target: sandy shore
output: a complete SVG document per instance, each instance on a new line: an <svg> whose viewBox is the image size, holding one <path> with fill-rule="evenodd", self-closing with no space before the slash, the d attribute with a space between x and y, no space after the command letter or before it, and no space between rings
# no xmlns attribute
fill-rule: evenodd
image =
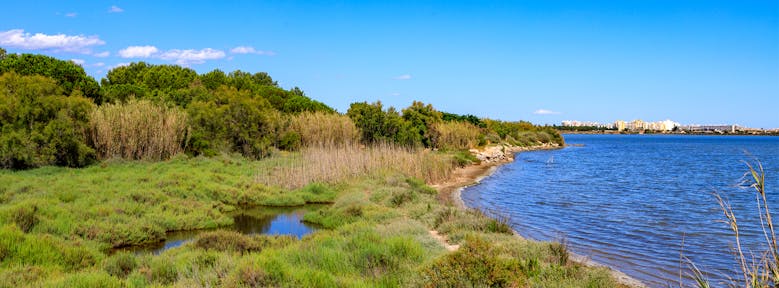
<svg viewBox="0 0 779 288"><path fill-rule="evenodd" d="M468 209L462 199L461 194L462 190L470 186L478 184L481 180L493 174L499 166L514 161L514 154L526 151L549 150L563 148L556 146L536 146L534 147L505 147L506 157L496 161L485 162L460 168L454 171L451 178L447 181L431 186L438 190L442 201L449 203L461 209ZM576 262L586 266L595 267L604 267L610 270L613 277L621 284L630 287L642 288L647 286L636 279L631 277L620 271L615 270L605 265L593 261L588 257L581 255L571 253L571 259ZM517 237L522 237L515 230L514 233Z"/></svg>

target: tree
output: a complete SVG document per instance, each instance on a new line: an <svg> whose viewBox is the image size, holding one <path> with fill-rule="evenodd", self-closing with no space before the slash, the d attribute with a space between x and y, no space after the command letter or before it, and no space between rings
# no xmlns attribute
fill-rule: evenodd
<svg viewBox="0 0 779 288"><path fill-rule="evenodd" d="M407 128L412 130L419 134L422 144L426 147L435 147L438 135L434 128L434 125L442 121L442 114L434 109L432 105L428 104L426 106L423 102L414 101L412 105L403 110L403 119L409 122L410 126Z"/></svg>
<svg viewBox="0 0 779 288"><path fill-rule="evenodd" d="M69 95L78 90L82 95L92 99L96 103L102 103L103 101L98 83L90 76L88 76L82 67L70 61L65 61L44 55L26 54L10 54L0 58L0 74L13 71L20 75L39 75L49 77L55 80L57 85L64 89L64 94Z"/></svg>
<svg viewBox="0 0 779 288"><path fill-rule="evenodd" d="M95 160L95 151L86 144L86 132L90 114L94 107L93 101L82 96L78 90L68 96L64 92L53 79L37 75L23 76L13 72L8 72L0 76L0 137L0 167L5 168L20 169L50 165L77 167L85 166Z"/></svg>
<svg viewBox="0 0 779 288"><path fill-rule="evenodd" d="M209 90L215 90L219 87L227 84L227 76L222 70L216 69L211 71L200 76L201 83Z"/></svg>

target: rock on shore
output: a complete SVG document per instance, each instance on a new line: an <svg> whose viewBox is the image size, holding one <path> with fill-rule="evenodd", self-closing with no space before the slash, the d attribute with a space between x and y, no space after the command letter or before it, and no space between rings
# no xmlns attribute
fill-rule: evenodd
<svg viewBox="0 0 779 288"><path fill-rule="evenodd" d="M487 146L481 150L477 149L470 149L469 151L478 159L483 163L504 163L513 161L514 153L519 152L532 150L555 149L561 147L556 143L544 143L537 146L529 147L513 146L508 144L504 144L493 146Z"/></svg>

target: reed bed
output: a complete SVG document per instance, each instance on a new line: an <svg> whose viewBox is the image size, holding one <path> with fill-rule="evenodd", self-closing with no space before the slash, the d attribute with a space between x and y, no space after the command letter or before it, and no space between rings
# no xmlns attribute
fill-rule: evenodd
<svg viewBox="0 0 779 288"><path fill-rule="evenodd" d="M399 172L407 176L421 179L428 183L436 183L446 180L457 166L450 156L445 155L426 150L406 148L390 144L379 144L368 147L362 147L355 143L349 145L333 146L316 146L305 148L291 160L280 157L265 160L278 162L278 165L272 164L274 168L258 171L256 178L256 182L266 185L290 189L296 189L315 182L334 183L355 177L364 176L382 172Z"/></svg>
<svg viewBox="0 0 779 288"><path fill-rule="evenodd" d="M439 134L438 142L437 145L439 149L444 149L461 150L473 148L477 146L479 137L481 133L480 129L471 123L463 122L458 122L448 122L438 123L435 125L435 129Z"/></svg>
<svg viewBox="0 0 779 288"><path fill-rule="evenodd" d="M99 159L119 158L137 160L163 160L182 152L188 128L186 113L178 108L170 108L159 106L144 100L132 100L125 104L105 104L92 112L90 123L90 138L96 150Z"/></svg>
<svg viewBox="0 0 779 288"><path fill-rule="evenodd" d="M316 112L305 112L292 117L291 130L296 132L300 135L302 147L354 145L359 139L359 132L357 128L350 118L344 115L334 113Z"/></svg>

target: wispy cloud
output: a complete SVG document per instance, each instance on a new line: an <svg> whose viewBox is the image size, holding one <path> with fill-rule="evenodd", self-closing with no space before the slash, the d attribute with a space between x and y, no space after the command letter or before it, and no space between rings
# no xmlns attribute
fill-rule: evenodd
<svg viewBox="0 0 779 288"><path fill-rule="evenodd" d="M115 5L113 5L109 8L108 12L111 13L119 13L124 12L124 9L121 8Z"/></svg>
<svg viewBox="0 0 779 288"><path fill-rule="evenodd" d="M0 32L0 46L10 47L29 50L46 50L70 52L85 54L89 54L92 52L91 47L105 44L105 42L96 36L72 35L61 34L51 35L40 33L33 34L25 33L23 29L13 29L6 31Z"/></svg>
<svg viewBox="0 0 779 288"><path fill-rule="evenodd" d="M191 49L185 50L174 49L166 51L160 54L159 57L164 60L172 60L176 63L182 65L195 64L199 64L203 63L207 60L211 60L220 59L225 57L225 53L223 51L209 48L198 50Z"/></svg>
<svg viewBox="0 0 779 288"><path fill-rule="evenodd" d="M394 93L390 93L390 96L394 96L396 97L401 95L401 94L397 92L392 92Z"/></svg>
<svg viewBox="0 0 779 288"><path fill-rule="evenodd" d="M83 66L85 64L85 60L81 59L71 59L70 61L76 64Z"/></svg>
<svg viewBox="0 0 779 288"><path fill-rule="evenodd" d="M121 62L109 67L109 70L112 69L125 66L128 66L132 63L126 62Z"/></svg>
<svg viewBox="0 0 779 288"><path fill-rule="evenodd" d="M65 16L68 17L72 18L77 17L77 13L73 12L68 12L70 13L66 13Z"/></svg>
<svg viewBox="0 0 779 288"><path fill-rule="evenodd" d="M208 48L198 50L194 49L174 49L163 51L154 46L146 45L148 46L130 46L119 51L118 54L123 58L155 58L164 60L173 61L177 64L182 65L197 64L201 64L208 60L223 59L226 55L224 51Z"/></svg>
<svg viewBox="0 0 779 288"><path fill-rule="evenodd" d="M92 66L97 67L101 67L105 66L105 63L103 62L98 62L91 65Z"/></svg>
<svg viewBox="0 0 779 288"><path fill-rule="evenodd" d="M110 52L109 51L106 51L102 52L93 54L93 56L101 58L104 58L110 56Z"/></svg>
<svg viewBox="0 0 779 288"><path fill-rule="evenodd" d="M412 76L409 74L402 74L404 75L400 75L392 78L395 80L408 80L412 79Z"/></svg>
<svg viewBox="0 0 779 288"><path fill-rule="evenodd" d="M148 58L160 51L154 46L150 46L130 46L126 48L119 51L118 53L120 57L125 58Z"/></svg>
<svg viewBox="0 0 779 288"><path fill-rule="evenodd" d="M231 49L229 53L236 54L254 54L261 55L272 56L276 55L276 53L272 51L262 50L257 50L253 47L249 46L238 46L236 47Z"/></svg>
<svg viewBox="0 0 779 288"><path fill-rule="evenodd" d="M539 109L535 111L534 110L533 114L540 115L557 115L562 113L560 112L544 109Z"/></svg>

